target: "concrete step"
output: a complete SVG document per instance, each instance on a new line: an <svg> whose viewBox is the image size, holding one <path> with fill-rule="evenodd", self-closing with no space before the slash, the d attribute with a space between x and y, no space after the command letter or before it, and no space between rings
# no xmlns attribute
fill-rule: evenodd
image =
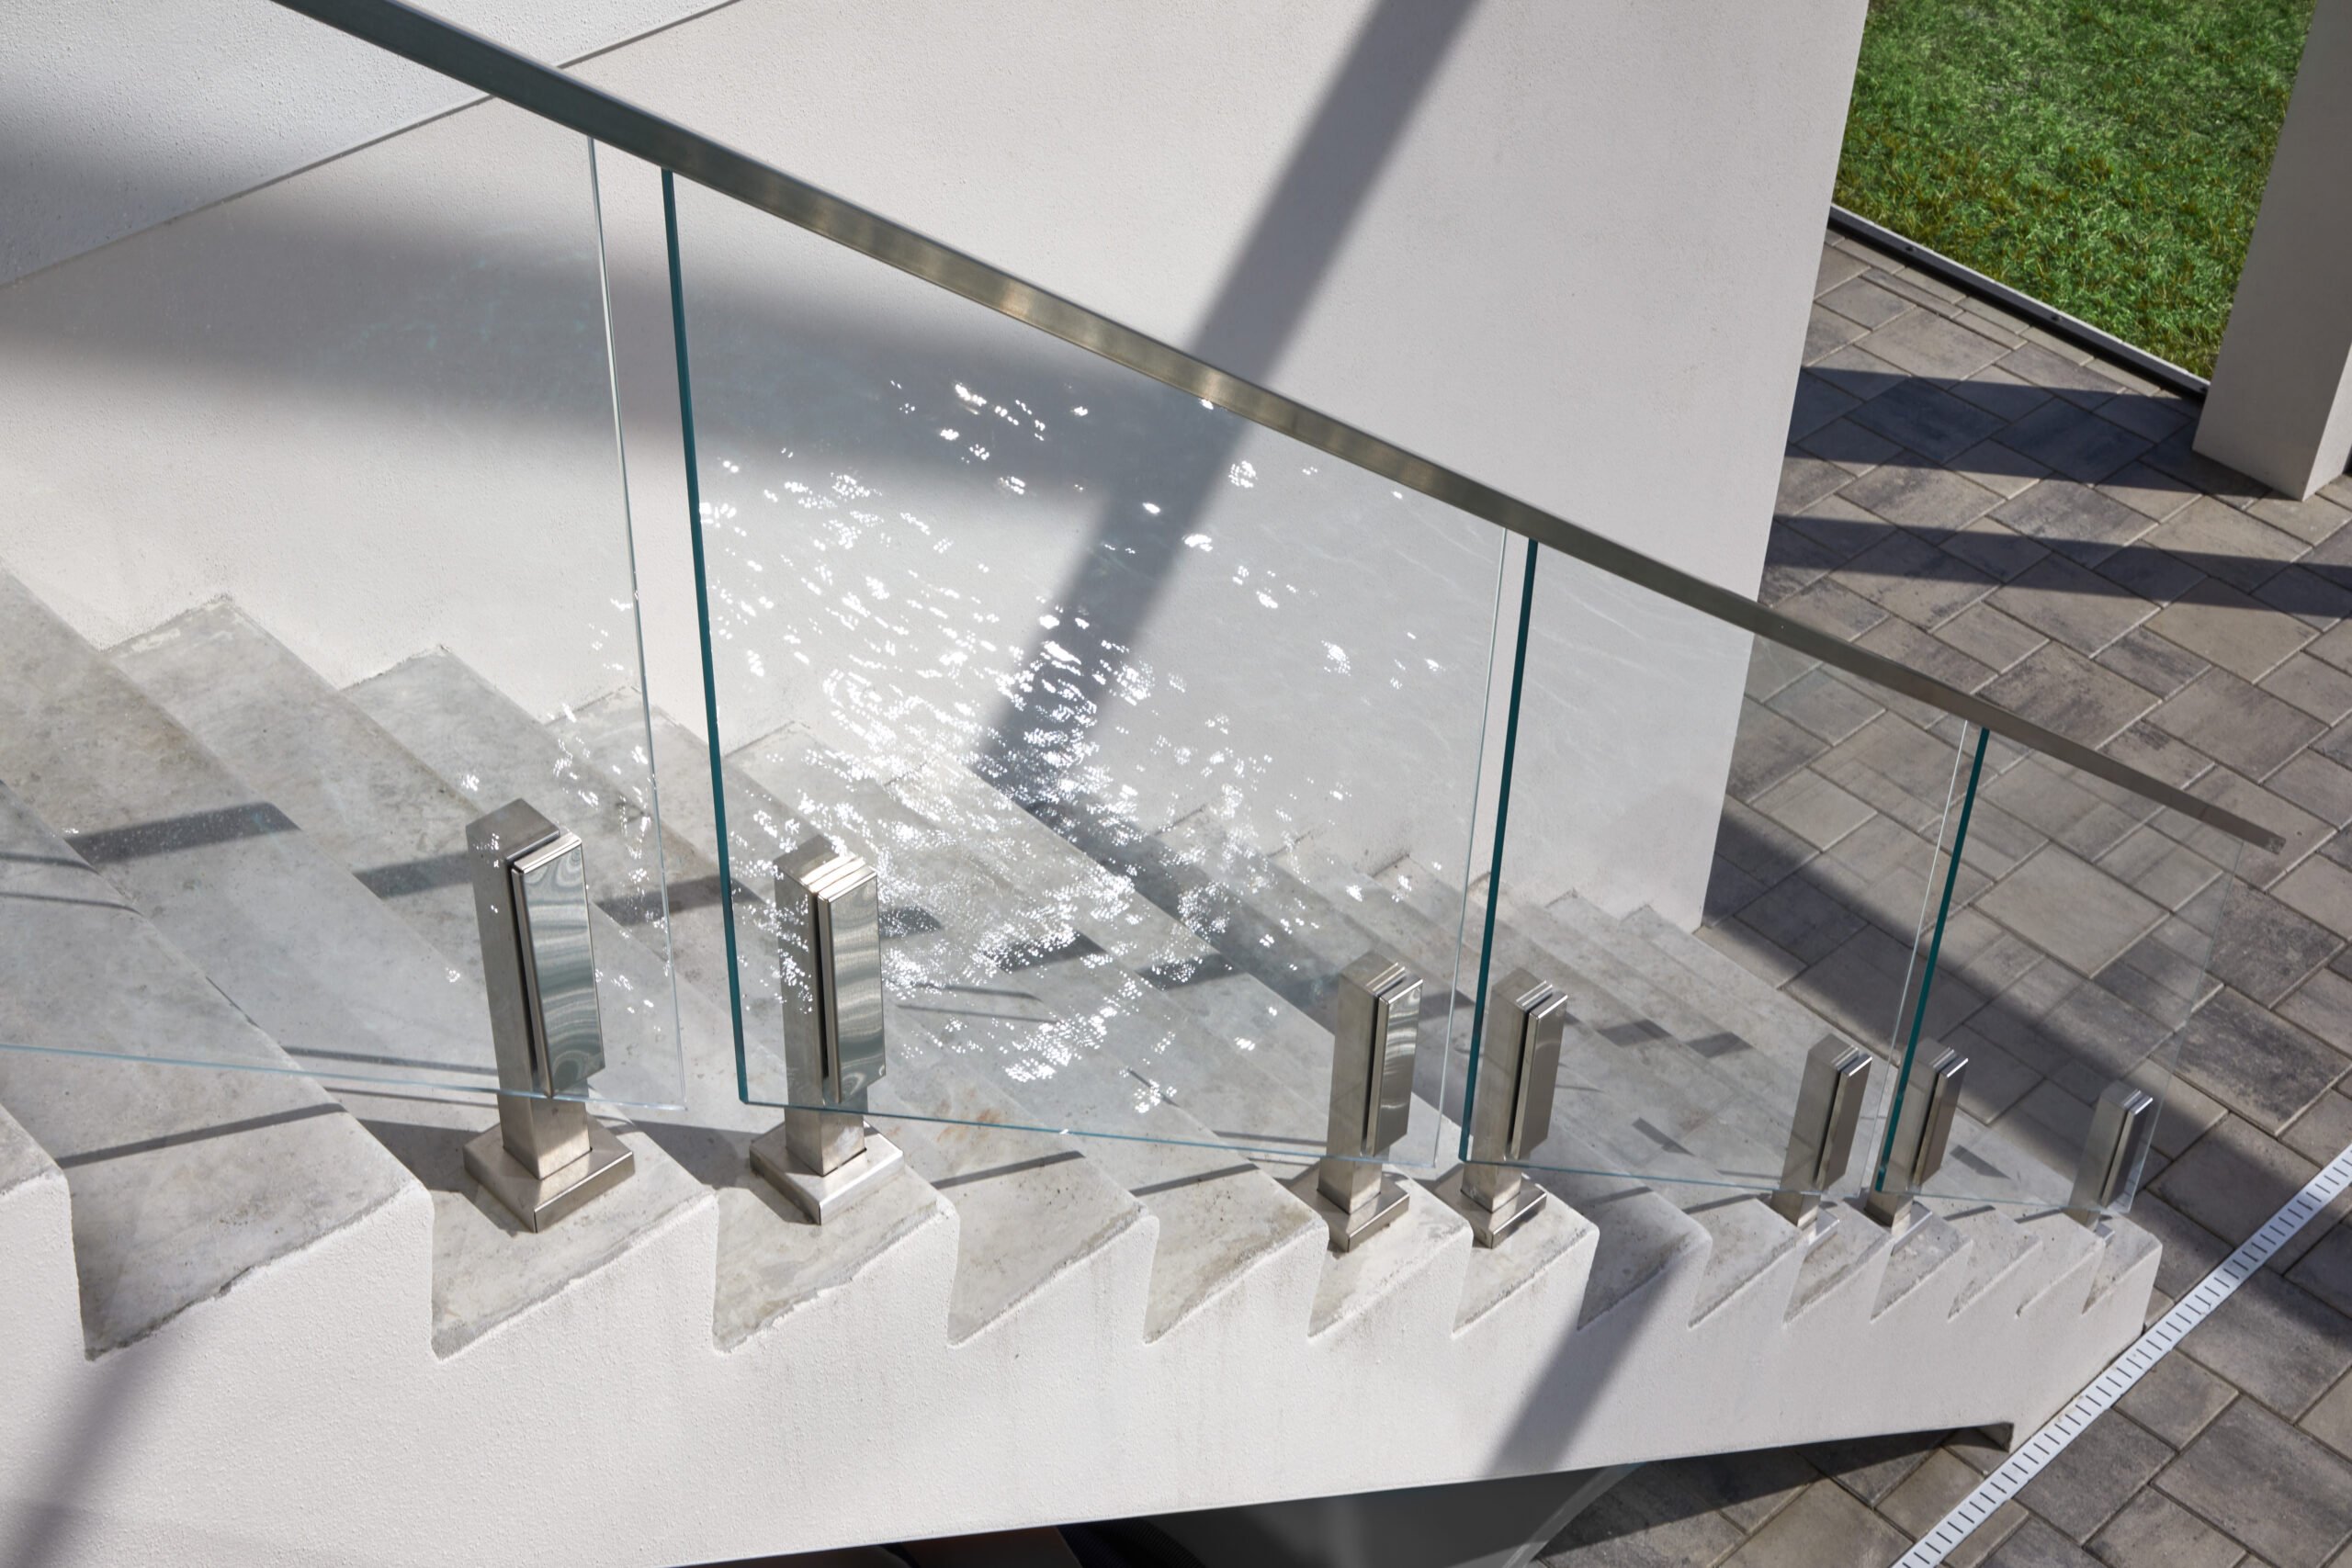
<svg viewBox="0 0 2352 1568"><path fill-rule="evenodd" d="M435 650L353 687L347 695L476 807L488 808L530 784L553 780L583 808L571 824L598 860L645 864L656 842L672 877L670 939L684 986L716 1005L726 996L726 934L716 896L717 863L683 835L656 828L634 790L646 777L644 714L632 693L588 705L543 727L453 656ZM1016 1100L946 1066L927 1074L906 1045L933 1032L895 992L887 1021L894 1045L891 1070L871 1098L876 1116L946 1117L954 1104L989 1125L978 1129L892 1122L913 1171L941 1189L958 1214L958 1263L949 1316L958 1340L981 1331L1107 1246L1149 1212L1089 1147L1009 1130L1041 1123ZM1256 1222L1218 1236L1201 1226L1233 1192L1200 1179L1218 1164L1200 1152L1140 1145L1114 1157L1149 1171L1133 1185L1160 1187L1161 1206L1182 1219L1160 1240L1167 1270L1155 1273L1148 1316L1164 1329L1229 1281L1220 1263L1256 1268L1282 1249L1268 1238L1301 1229L1278 1191L1239 1204ZM707 1176L746 1195L731 1201L722 1241L760 1248L780 1240L768 1220L790 1222L758 1192L738 1186L729 1162L707 1148ZM719 1302L721 1335L748 1333L790 1302ZM747 1283L774 1278L763 1256L729 1254L721 1273ZM746 1031L781 1039L781 1020L747 1008ZM739 1105L718 1113L733 1128L781 1113ZM763 889L749 882L739 890L739 915L756 909ZM659 925L640 919L626 928L640 940L655 941ZM894 1245L903 1235L886 1227L869 1238ZM739 919L739 937L757 931L756 920ZM768 974L751 957L747 974ZM695 779L682 758L678 777Z"/></svg>
<svg viewBox="0 0 2352 1568"><path fill-rule="evenodd" d="M638 1154L638 1171L611 1199L537 1235L525 1231L462 1173L462 1143L495 1121L486 1096L496 1081L482 994L279 810L14 581L0 579L0 634L28 681L0 692L0 775L11 778L28 809L76 829L66 840L249 1021L307 1072L354 1085L338 1097L435 1195L434 1334L436 1346L448 1352L544 1302L635 1246L704 1191L638 1132L622 1133Z"/></svg>
<svg viewBox="0 0 2352 1568"><path fill-rule="evenodd" d="M345 865L476 986L480 985L480 944L470 886L458 852L476 807L232 604L219 601L118 648L113 658L152 696ZM912 1172L847 1221L819 1228L748 1168L748 1143L775 1120L775 1111L742 1105L734 1093L730 1027L725 1009L690 989L678 995L677 1033L688 1035L683 1111L643 1111L639 1130L718 1197L721 1245L712 1324L719 1344L736 1344L867 1268L925 1224L950 1223L945 1202ZM619 977L621 994L641 999L661 1027L633 1036L648 1052L638 1099L677 1099L679 1043L666 1017L673 992L659 946L635 941L607 909L596 909L594 936L600 968ZM420 1162L437 1162L445 1190L453 1191L446 1137L417 1122L416 1102L372 1097L362 1108L373 1125ZM614 901L630 917L636 905L625 888Z"/></svg>
<svg viewBox="0 0 2352 1568"><path fill-rule="evenodd" d="M95 1357L142 1338L182 1312L414 1191L413 1179L7 787L0 784L0 1100L15 1122L0 1129L0 1191L57 1168L71 1189L73 1248L85 1352ZM135 1059L150 1054L237 1065L249 1070L205 1072Z"/></svg>

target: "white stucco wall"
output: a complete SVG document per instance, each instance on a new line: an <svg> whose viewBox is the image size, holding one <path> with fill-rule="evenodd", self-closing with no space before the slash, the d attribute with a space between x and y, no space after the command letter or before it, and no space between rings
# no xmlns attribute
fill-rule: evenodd
<svg viewBox="0 0 2352 1568"><path fill-rule="evenodd" d="M1237 370L1721 583L1751 592L1758 579L1864 0L1769 8L1590 0L1441 6L1416 0L1197 0L1103 15L1080 3L849 6L743 0L595 57L582 73L650 107ZM226 592L337 680L444 641L539 710L610 686L618 530L607 437L574 290L589 218L576 186L523 177L514 149L555 161L551 141L486 107L456 115L0 290L0 409L17 424L0 557L92 635L108 641ZM1540 583L1510 879L1524 892L1578 886L1608 903L1696 917L1746 653L1742 637L1702 638L1664 670L1615 619ZM175 55L85 111L57 92L20 96L49 144L104 146L158 186L81 210L59 193L96 183L34 179L46 255L295 165L442 105L410 84L378 83L369 114L274 85L334 71L332 38L264 86ZM653 697L695 723L701 703L657 194L650 171L608 157L604 180ZM1382 806L1357 795L1325 826L1333 853L1372 859L1408 849L1455 863L1474 727L1451 722ZM168 157L106 115L136 90L252 104ZM1425 604L1429 566L1387 540L1347 571L1374 642ZM567 21L512 8L471 19L548 55L646 26L659 8L643 4ZM1030 573L1048 594L1082 544L1080 515L1038 536ZM1308 509L1291 515L1299 570L1345 558L1350 538ZM384 355L352 316L439 322L431 349ZM311 254L373 272L368 288L300 286L292 265ZM1444 637L1465 649L1491 631L1480 594L1457 591ZM1248 678L1247 622L1186 645ZM1270 700L1238 740L1273 757L1296 709ZM534 562L542 597L519 602L481 558ZM537 393L513 380L522 344L561 362ZM1155 609L1172 636L1206 612L1179 586ZM756 269L733 280L733 309L774 309ZM242 221L280 261L246 265L230 231ZM790 712L806 692L779 677L767 711ZM535 297L551 271L567 279L560 310Z"/></svg>

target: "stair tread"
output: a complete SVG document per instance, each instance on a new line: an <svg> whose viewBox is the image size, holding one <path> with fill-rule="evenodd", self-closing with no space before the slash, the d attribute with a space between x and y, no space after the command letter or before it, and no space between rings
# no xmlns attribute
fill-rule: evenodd
<svg viewBox="0 0 2352 1568"><path fill-rule="evenodd" d="M356 878L461 976L460 988L479 997L481 981L481 942L470 875L464 860L467 825L481 813L344 695L229 601L220 599L127 641L111 653L116 665L241 779L286 815L329 858ZM607 1065L592 1088L598 1098L633 1105L673 1103L679 1099L678 1054L667 1004L671 987L661 950L632 941L604 907L608 888L604 863L592 857L586 866L598 903L591 919L607 1029Z"/></svg>
<svg viewBox="0 0 2352 1568"><path fill-rule="evenodd" d="M947 1192L959 1215L959 1258L950 1311L957 1339L978 1331L1147 1212L1094 1161L1080 1171L1041 1168L1035 1136L991 1127L960 1130L935 1124L895 1131L913 1170ZM454 656L437 651L411 659L350 689L351 699L476 806L488 807L537 781L555 780L577 797L594 795L625 766L610 751L616 738L642 745L644 716L633 694L575 710L551 728L540 725ZM674 896L680 882L716 877L715 863L679 834L663 829L660 844L672 878L671 936L682 979L707 994L725 995L725 934L716 902L688 902ZM592 808L576 830L603 857L642 856L654 839L653 825L639 803L579 800ZM951 1095L933 1082L914 1094L914 1065L899 1053L871 1099L875 1114L937 1115ZM1023 1121L1015 1101L968 1084L953 1091L973 1099L972 1116L996 1123ZM906 1034L892 998L892 1037ZM1064 1143L1060 1152L1075 1162L1085 1152Z"/></svg>
<svg viewBox="0 0 2352 1568"><path fill-rule="evenodd" d="M496 1075L486 1015L478 995L452 982L450 966L382 909L378 900L136 687L126 675L11 581L0 578L0 616L17 679L0 687L0 769L29 809L63 829L66 840L288 1055L312 1070L342 1078L488 1087Z"/></svg>
<svg viewBox="0 0 2352 1568"><path fill-rule="evenodd" d="M413 1186L409 1175L4 784L0 788L0 1040L93 1055L0 1050L0 1101L38 1149L0 1154L0 1188L13 1184L9 1169L62 1168L68 1180L86 1347L92 1354L130 1343L254 1269L343 1229ZM265 1070L207 1073L120 1057L123 1052L171 1051Z"/></svg>

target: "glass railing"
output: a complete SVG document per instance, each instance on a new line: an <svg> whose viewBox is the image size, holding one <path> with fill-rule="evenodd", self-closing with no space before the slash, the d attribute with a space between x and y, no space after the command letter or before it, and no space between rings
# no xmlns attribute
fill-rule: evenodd
<svg viewBox="0 0 2352 1568"><path fill-rule="evenodd" d="M593 141L504 103L481 103L0 288L10 502L0 588L0 868L14 975L46 978L0 1001L0 1048L294 1074L375 1089L676 1105L682 1080L664 886L693 870L663 860L649 750L630 525L618 446ZM494 1019L500 970L546 1003L529 1018ZM501 1080L500 1038L512 1026L537 1063L532 1083ZM424 95L462 103L469 90L446 80Z"/></svg>
<svg viewBox="0 0 2352 1568"><path fill-rule="evenodd" d="M1966 784L1939 878L1922 970L1902 1013L1884 1135L1871 1153L1874 1179L1900 1171L1907 1123L1927 1127L1939 1064L1964 1060L1941 1163L1918 1187L1922 1197L2116 1212L2128 1211L2192 1013L2217 988L2208 971L2235 898L2242 838L2041 753L2018 750L1983 728L1969 728Z"/></svg>
<svg viewBox="0 0 2352 1568"><path fill-rule="evenodd" d="M116 247L81 299L36 277L0 295L0 326L55 361L54 406L30 411L40 536L74 539L75 558L13 555L35 631L76 727L119 749L52 772L29 708L5 727L29 865L83 880L39 897L137 913L212 974L259 1036L201 1048L117 1030L124 1054L483 1090L498 1077L485 968L575 978L531 1033L564 1093L650 1105L682 1097L672 970L729 1010L739 1098L782 1111L798 1158L862 1118L1216 1149L1288 1171L1322 1158L1327 1199L1383 1162L1434 1180L1488 1240L1531 1212L1518 1184L1645 1183L1695 1209L1755 1193L1800 1224L1849 1199L1897 1224L1921 1201L2119 1213L2132 1192L2253 826L2013 715L1291 401L493 45L380 0L304 0L294 6L502 98L364 152L368 191L406 191L409 209L369 211L320 170ZM687 472L704 701L646 701L587 134L658 170ZM160 365L153 406L107 405L74 367L142 355ZM202 434L218 419L266 420L270 462L210 463ZM343 236L349 265L311 266L275 238L299 227ZM485 817L521 799L524 843L486 873ZM33 1018L9 1043L54 1052L116 1048ZM696 775L664 827L653 802L655 756ZM398 292L369 268L368 221L399 229ZM1132 1156L1118 1174L1136 1191L1200 1179ZM518 927L499 890L551 900Z"/></svg>
<svg viewBox="0 0 2352 1568"><path fill-rule="evenodd" d="M688 179L662 174L702 606L707 709L741 1096L763 1106L1225 1148L1281 1166L1334 1154L1438 1174L1484 1236L1516 1213L1510 1172L1578 1194L1584 1177L1656 1185L1694 1208L1754 1192L1800 1224L1849 1199L1898 1225L1923 1201L2073 1209L2086 1220L2126 1209L2231 885L2229 847L2260 830L1955 690L1528 508L775 175L741 176L709 149ZM837 969L878 976L853 1071L839 1059ZM1407 1010L1411 1067L1362 1046L1366 987ZM2032 814L2069 790L2084 822Z"/></svg>
<svg viewBox="0 0 2352 1568"><path fill-rule="evenodd" d="M789 1040L810 1018L811 962L779 864L819 838L876 874L888 1064L869 1107L892 1116L1224 1146L1296 1162L1325 1150L1331 1119L1334 1002L1349 967L1374 952L1401 959L1419 983L1416 1041L1430 1092L1412 1098L1388 1158L1427 1167L1443 1147L1434 1087L1448 1054L1469 1038L1476 967L1458 892L1431 912L1415 949L1397 953L1363 919L1384 858L1408 845L1461 888L1475 821L1505 530L698 186L670 181L684 399L690 411L713 746L730 900L742 1092L756 1104L825 1109L824 1075L788 1070Z"/></svg>

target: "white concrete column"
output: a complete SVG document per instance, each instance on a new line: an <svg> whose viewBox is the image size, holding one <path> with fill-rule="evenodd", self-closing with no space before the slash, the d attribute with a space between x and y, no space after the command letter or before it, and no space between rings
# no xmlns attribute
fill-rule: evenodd
<svg viewBox="0 0 2352 1568"><path fill-rule="evenodd" d="M2197 436L2195 449L2300 499L2346 470L2352 449L2352 0L2319 0Z"/></svg>

